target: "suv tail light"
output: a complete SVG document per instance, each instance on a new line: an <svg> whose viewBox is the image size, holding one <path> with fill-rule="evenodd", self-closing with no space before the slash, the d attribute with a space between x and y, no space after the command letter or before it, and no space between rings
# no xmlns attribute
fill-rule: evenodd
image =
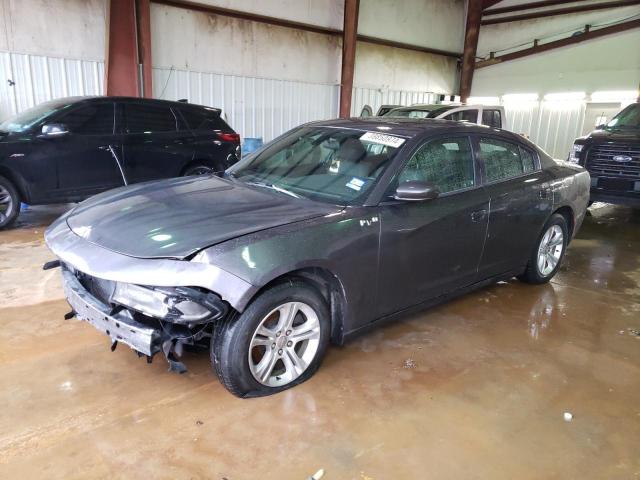
<svg viewBox="0 0 640 480"><path fill-rule="evenodd" d="M218 132L217 134L220 139L224 141L227 141L239 144L240 142L240 135L236 133L226 133Z"/></svg>

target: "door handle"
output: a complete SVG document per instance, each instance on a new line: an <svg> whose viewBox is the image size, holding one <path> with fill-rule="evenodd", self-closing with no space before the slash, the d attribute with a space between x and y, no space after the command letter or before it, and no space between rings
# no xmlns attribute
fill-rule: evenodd
<svg viewBox="0 0 640 480"><path fill-rule="evenodd" d="M100 150L109 151L110 147L109 145L102 145L97 147Z"/></svg>
<svg viewBox="0 0 640 480"><path fill-rule="evenodd" d="M471 213L471 219L473 222L477 222L485 218L487 214L487 210L485 209L480 209L482 210L475 211Z"/></svg>

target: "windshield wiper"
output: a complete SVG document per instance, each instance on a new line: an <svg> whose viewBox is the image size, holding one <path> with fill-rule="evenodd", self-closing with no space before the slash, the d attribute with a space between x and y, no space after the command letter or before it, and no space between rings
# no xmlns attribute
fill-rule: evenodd
<svg viewBox="0 0 640 480"><path fill-rule="evenodd" d="M272 190L291 196L295 198L302 198L297 194L278 186L272 184L259 182L243 182L248 185L265 188Z"/></svg>

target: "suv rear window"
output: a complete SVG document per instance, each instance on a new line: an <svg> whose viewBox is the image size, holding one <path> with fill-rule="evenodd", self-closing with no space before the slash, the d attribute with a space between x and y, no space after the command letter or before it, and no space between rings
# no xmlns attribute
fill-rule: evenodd
<svg viewBox="0 0 640 480"><path fill-rule="evenodd" d="M230 130L227 124L222 119L217 111L211 110L204 108L200 109L190 108L181 108L180 111L188 126L192 130Z"/></svg>

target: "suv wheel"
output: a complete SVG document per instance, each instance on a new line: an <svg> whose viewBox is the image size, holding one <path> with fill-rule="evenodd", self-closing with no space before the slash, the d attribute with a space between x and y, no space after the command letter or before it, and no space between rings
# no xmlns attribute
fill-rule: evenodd
<svg viewBox="0 0 640 480"><path fill-rule="evenodd" d="M224 386L233 394L240 397L252 397L268 395L279 392L303 382L312 376L319 367L329 342L330 330L329 310L322 296L313 288L300 281L291 281L274 287L259 295L239 317L226 319L219 325L215 325L211 348L211 359L213 367Z"/></svg>
<svg viewBox="0 0 640 480"><path fill-rule="evenodd" d="M568 240L568 232L567 223L565 217L559 214L554 214L545 225L527 265L525 272L518 278L526 283L539 284L548 282L557 272L565 253Z"/></svg>
<svg viewBox="0 0 640 480"><path fill-rule="evenodd" d="M0 176L0 229L10 226L16 219L20 210L20 197L15 187L9 180L4 177Z"/></svg>
<svg viewBox="0 0 640 480"><path fill-rule="evenodd" d="M195 165L190 167L185 171L184 176L203 175L210 175L215 173L213 169L210 167L203 165Z"/></svg>

